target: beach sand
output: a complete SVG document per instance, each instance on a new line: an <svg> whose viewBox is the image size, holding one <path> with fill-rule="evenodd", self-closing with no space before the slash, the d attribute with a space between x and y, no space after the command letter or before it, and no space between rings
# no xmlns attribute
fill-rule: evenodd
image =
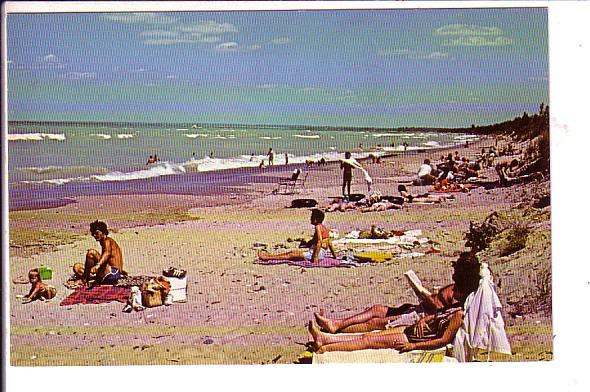
<svg viewBox="0 0 590 392"><path fill-rule="evenodd" d="M482 222L492 211L517 209L532 196L534 184L491 189L477 188L466 194L456 194L455 200L436 205L406 205L403 209L374 213L356 211L326 213L325 225L342 233L376 226L388 230L419 230L441 251L420 257L394 259L385 263L363 265L357 268L304 268L285 265L267 266L255 264L257 242L268 244L270 250L297 246L288 238L310 237L314 230L309 221L309 209L286 208L294 198L315 198L323 207L330 197L340 195L341 172L337 163L303 168L309 175L304 188L296 195L272 194L278 176L288 177L295 166L256 172L269 180L244 185L231 191L198 196L174 195L149 195L80 197L76 203L51 209L10 212L10 278L25 275L30 268L44 265L53 268L54 279L46 282L58 288L57 297L50 301L21 304L15 295L28 293L28 286L10 284L10 364L17 366L83 365L267 364L296 362L309 338L305 324L320 307L331 317L349 315L377 303L392 305L416 301L402 274L412 268L428 288L450 283L451 263L465 247L465 236L471 222ZM59 306L60 302L72 291L63 286L75 262L82 261L87 248L101 248L88 233L88 224L95 219L105 220L124 253L125 269L132 275L158 275L170 265L188 270L188 302L128 313L122 313L123 304L118 302L96 305ZM545 217L536 221L525 250L498 259L486 260L497 278L498 292L504 305L508 336L513 348L513 357L496 355L494 360L511 361L547 360L553 358L551 316L540 313L508 315L514 304L528 295L538 279L536 273L551 266L549 209L545 208ZM380 164L362 163L374 179L373 188L390 195L397 195L397 179L412 177L426 156L435 162L448 151L407 152L383 159ZM493 140L485 139L458 150L462 156L474 157L484 146L493 145ZM352 192L368 193L361 173L355 172ZM492 180L497 179L492 168L483 173ZM411 187L413 193L424 192L428 187Z"/></svg>

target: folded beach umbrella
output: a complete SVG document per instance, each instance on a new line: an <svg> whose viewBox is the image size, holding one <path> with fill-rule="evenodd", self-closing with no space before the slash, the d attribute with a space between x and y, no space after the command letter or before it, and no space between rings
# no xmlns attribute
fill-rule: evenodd
<svg viewBox="0 0 590 392"><path fill-rule="evenodd" d="M475 356L477 349L484 349L488 351L488 355L492 351L511 355L511 349L505 332L503 319L500 311L502 306L498 297L495 291L490 272L486 263L482 263L480 274L481 278L479 284L478 290L470 294L465 303L465 314L462 326L457 333L454 343L454 357L460 362L471 362Z"/></svg>

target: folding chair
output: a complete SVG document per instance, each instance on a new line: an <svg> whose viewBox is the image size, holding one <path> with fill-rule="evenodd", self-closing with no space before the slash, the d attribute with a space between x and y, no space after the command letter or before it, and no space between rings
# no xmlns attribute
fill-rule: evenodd
<svg viewBox="0 0 590 392"><path fill-rule="evenodd" d="M290 178L283 179L279 180L278 185L276 192L279 193L284 186L284 193L288 193L289 188L291 189L291 193L293 193L294 189L295 186L301 174L301 169L296 169L298 170L295 170Z"/></svg>

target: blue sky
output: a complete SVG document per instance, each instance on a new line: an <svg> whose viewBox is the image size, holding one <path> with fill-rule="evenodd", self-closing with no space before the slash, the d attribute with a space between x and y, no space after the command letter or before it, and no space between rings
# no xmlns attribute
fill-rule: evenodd
<svg viewBox="0 0 590 392"><path fill-rule="evenodd" d="M100 13L8 15L9 119L54 120L211 122L370 126L466 126L501 121L538 108L541 101L548 102L547 13L545 9L522 9L382 10L150 13Z"/></svg>

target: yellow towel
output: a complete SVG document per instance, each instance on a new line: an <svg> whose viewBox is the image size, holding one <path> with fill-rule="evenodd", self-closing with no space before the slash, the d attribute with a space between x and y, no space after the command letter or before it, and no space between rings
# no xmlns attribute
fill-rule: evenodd
<svg viewBox="0 0 590 392"><path fill-rule="evenodd" d="M387 261L392 259L392 255L388 253L377 251L364 251L366 252L355 253L354 256L355 259L360 262L376 262L378 263Z"/></svg>

